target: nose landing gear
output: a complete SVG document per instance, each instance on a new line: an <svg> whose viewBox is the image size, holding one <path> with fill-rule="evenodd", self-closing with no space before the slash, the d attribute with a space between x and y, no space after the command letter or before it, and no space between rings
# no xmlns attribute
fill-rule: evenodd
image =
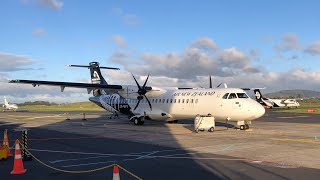
<svg viewBox="0 0 320 180"><path fill-rule="evenodd" d="M250 123L251 125L251 121L238 121L237 124L240 129L241 130L245 130L250 128L249 125Z"/></svg>
<svg viewBox="0 0 320 180"><path fill-rule="evenodd" d="M248 124L244 124L246 125L240 125L240 130L245 130L250 128Z"/></svg>

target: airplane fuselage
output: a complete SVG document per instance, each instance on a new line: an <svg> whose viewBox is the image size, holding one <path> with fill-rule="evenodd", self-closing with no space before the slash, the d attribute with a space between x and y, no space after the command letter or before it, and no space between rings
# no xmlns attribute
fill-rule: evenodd
<svg viewBox="0 0 320 180"><path fill-rule="evenodd" d="M7 105L3 105L3 110L12 110L16 111L18 108L19 107L15 104L11 104Z"/></svg>
<svg viewBox="0 0 320 180"><path fill-rule="evenodd" d="M135 111L133 109L137 103L136 94L132 94L127 91L106 95L102 95L98 97L91 97L89 100L95 103L109 111L114 112L119 112L128 115L145 114L150 118L154 120L165 120L169 121L174 120L194 118L197 114L202 115L210 114L215 117L216 120L224 121L227 119L230 121L250 121L259 118L265 113L265 109L258 103L254 100L248 97L242 89L234 88L201 89L185 89L181 90L176 88L159 88L159 91L150 91L147 96L152 106L152 111L150 108L148 102L144 99L140 102L139 106ZM235 95L235 97L231 97L231 93ZM230 97L226 96L227 93Z"/></svg>

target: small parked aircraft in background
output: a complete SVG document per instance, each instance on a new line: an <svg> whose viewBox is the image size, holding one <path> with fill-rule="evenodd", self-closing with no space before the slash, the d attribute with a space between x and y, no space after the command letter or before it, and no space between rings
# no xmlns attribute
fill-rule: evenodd
<svg viewBox="0 0 320 180"><path fill-rule="evenodd" d="M296 107L296 108L300 106L299 102L296 101L296 99L272 99L263 97L262 92L261 94L260 89L254 89L254 91L257 102L261 103L260 104L269 108L278 107L288 107L288 108L292 107Z"/></svg>
<svg viewBox="0 0 320 180"><path fill-rule="evenodd" d="M6 98L5 96L4 99L3 111L7 110L11 110L16 111L18 109L18 105L9 103Z"/></svg>

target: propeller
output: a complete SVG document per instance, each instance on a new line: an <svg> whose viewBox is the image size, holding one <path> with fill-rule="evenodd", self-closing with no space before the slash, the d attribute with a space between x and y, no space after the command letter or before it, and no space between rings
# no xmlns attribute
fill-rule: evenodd
<svg viewBox="0 0 320 180"><path fill-rule="evenodd" d="M138 92L136 92L140 95L137 97L138 101L134 109L135 111L138 106L140 102L143 98L144 97L145 97L148 103L151 110L152 110L152 108L151 104L149 100L146 96L145 94L148 92L146 86L147 80L148 82L149 74L148 75L142 87L141 87L136 79L132 73L132 75L136 83L138 88Z"/></svg>

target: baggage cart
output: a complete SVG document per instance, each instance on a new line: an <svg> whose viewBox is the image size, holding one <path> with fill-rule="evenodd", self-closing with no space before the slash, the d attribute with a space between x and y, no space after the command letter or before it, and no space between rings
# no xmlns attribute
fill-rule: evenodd
<svg viewBox="0 0 320 180"><path fill-rule="evenodd" d="M194 120L194 129L197 134L200 131L206 131L213 132L215 128L215 118L213 116L209 115L197 115Z"/></svg>

